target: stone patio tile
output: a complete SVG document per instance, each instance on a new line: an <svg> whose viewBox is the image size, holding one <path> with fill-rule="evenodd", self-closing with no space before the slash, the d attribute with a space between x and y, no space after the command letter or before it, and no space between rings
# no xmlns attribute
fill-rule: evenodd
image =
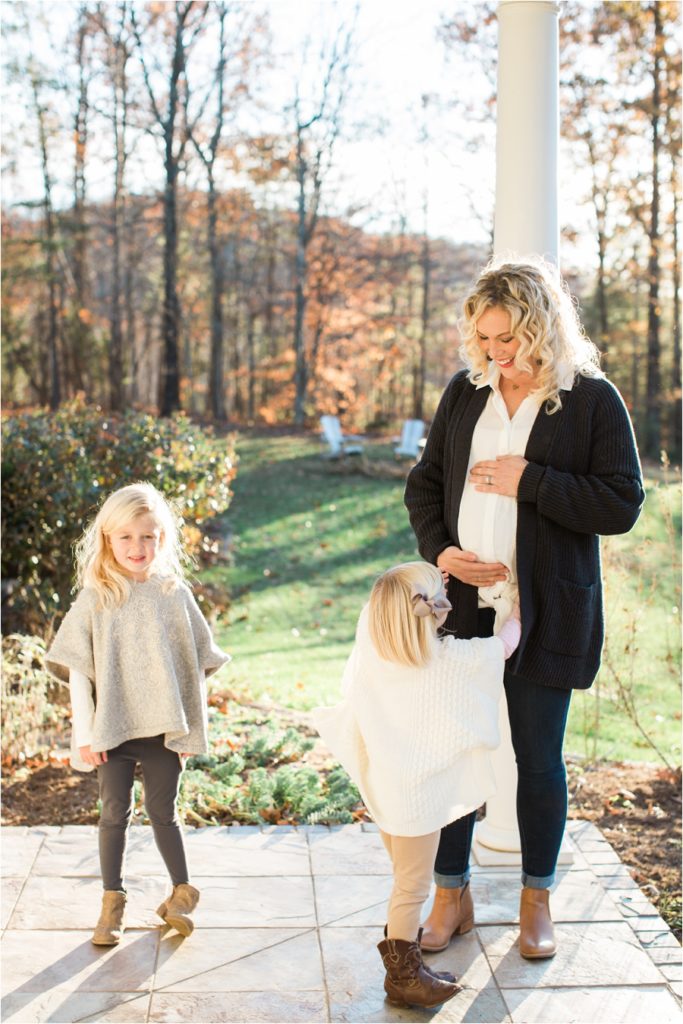
<svg viewBox="0 0 683 1024"><path fill-rule="evenodd" d="M97 836L90 833L63 832L59 834L46 837L34 864L32 871L32 875L57 876L100 877L100 869Z"/></svg>
<svg viewBox="0 0 683 1024"><path fill-rule="evenodd" d="M306 836L294 830L282 830L247 832L243 829L217 828L193 829L185 836L188 860L193 876L215 875L218 868L223 875L311 875L308 845Z"/></svg>
<svg viewBox="0 0 683 1024"><path fill-rule="evenodd" d="M659 936L662 939L669 937L680 949L680 945L664 920L655 912L654 916L632 917L628 918L629 925L638 935L642 944L646 946L655 942Z"/></svg>
<svg viewBox="0 0 683 1024"><path fill-rule="evenodd" d="M582 844L587 841L593 841L607 844L607 841L595 824L589 821L578 819L569 819L566 826L566 830L575 842Z"/></svg>
<svg viewBox="0 0 683 1024"><path fill-rule="evenodd" d="M264 928L229 929L196 929L190 941L186 941L175 932L170 933L161 943L155 979L155 990L180 992L293 991L325 990L319 944L315 930L304 932L288 929Z"/></svg>
<svg viewBox="0 0 683 1024"><path fill-rule="evenodd" d="M98 829L98 825L76 825L68 824L61 827L60 832L63 835L72 835L78 837L92 837L97 835Z"/></svg>
<svg viewBox="0 0 683 1024"><path fill-rule="evenodd" d="M676 964L680 966L682 962L681 947L677 945L677 948L666 946L654 946L652 947L646 947L648 954L653 962L660 967L665 964Z"/></svg>
<svg viewBox="0 0 683 1024"><path fill-rule="evenodd" d="M193 918L197 928L211 928L277 927L282 928L306 928L315 926L315 911L311 878L303 876L257 877L214 877L203 877L200 881L201 898Z"/></svg>
<svg viewBox="0 0 683 1024"><path fill-rule="evenodd" d="M5 929L8 924L13 911L22 888L25 883L24 879L13 877L1 879L0 890L0 928Z"/></svg>
<svg viewBox="0 0 683 1024"><path fill-rule="evenodd" d="M391 871L391 865L379 833L368 833L356 830L356 826L348 826L342 829L323 832L309 831L308 838L311 855L312 870L315 875L388 875Z"/></svg>
<svg viewBox="0 0 683 1024"><path fill-rule="evenodd" d="M604 865L612 864L616 865L620 863L620 858L613 848L607 844L598 847L596 843L596 849L592 850L584 850L583 855L591 866Z"/></svg>
<svg viewBox="0 0 683 1024"><path fill-rule="evenodd" d="M330 1019L336 1022L422 1022L438 1022L442 1024L454 1024L458 1022L480 1022L484 1024L504 1024L511 1020L504 1002L493 981L478 991L466 989L459 993L451 1000L434 1010L420 1010L416 1008L403 1008L394 1006L385 999L382 986L375 990L351 994L345 991L330 991Z"/></svg>
<svg viewBox="0 0 683 1024"><path fill-rule="evenodd" d="M44 835L26 831L16 832L12 829L2 828L2 835L0 873L3 877L16 877L25 878L29 873L40 848L45 839Z"/></svg>
<svg viewBox="0 0 683 1024"><path fill-rule="evenodd" d="M79 878L65 877L57 882L53 877L32 875L25 883L9 923L12 929L42 929L65 930L94 928L100 913L102 893L102 884L99 878ZM162 878L126 879L128 895L126 914L127 928L157 928L164 924L154 911L171 890L170 883Z"/></svg>
<svg viewBox="0 0 683 1024"><path fill-rule="evenodd" d="M525 960L518 954L518 929L501 926L481 926L478 931L491 967L501 988L528 987L645 985L661 983L661 976L626 922L562 924L556 928L558 951L554 958L534 961Z"/></svg>
<svg viewBox="0 0 683 1024"><path fill-rule="evenodd" d="M171 1024L186 1022L209 1024L216 1022L233 1022L240 1024L247 1022L266 1022L314 1024L329 1021L324 993L307 992L303 993L294 992L282 993L264 991L258 992L204 993L153 993L149 1022L167 1022Z"/></svg>
<svg viewBox="0 0 683 1024"><path fill-rule="evenodd" d="M638 888L629 869L619 861L603 864L591 863L591 868L595 875L600 878L603 885L607 887L625 889L634 888Z"/></svg>
<svg viewBox="0 0 683 1024"><path fill-rule="evenodd" d="M3 999L2 1010L3 1021L25 1024L29 1021L36 1024L47 1022L80 1022L121 1022L127 1024L142 1024L146 1021L150 999L150 995L138 996L115 992L75 992L59 988L46 993L37 994L20 992Z"/></svg>
<svg viewBox="0 0 683 1024"><path fill-rule="evenodd" d="M39 933L7 930L2 939L3 970L2 975L3 994L12 996L22 993L41 993L57 987L86 992L130 992L147 990L150 986L155 966L159 936L157 931L127 931L117 948L95 947L90 941L90 931L43 931Z"/></svg>
<svg viewBox="0 0 683 1024"><path fill-rule="evenodd" d="M573 921L620 921L622 916L613 902L605 893L600 883L590 871L574 870L558 873L558 881L550 896L552 914L554 922ZM475 909L475 919L478 924L513 923L519 920L520 881L518 874L486 874L473 875L471 885ZM425 915L429 912L426 906Z"/></svg>
<svg viewBox="0 0 683 1024"><path fill-rule="evenodd" d="M543 1024L563 1024L571 1022L598 1022L604 1024L662 1024L680 1020L680 1009L675 998L668 992L665 986L655 987L635 986L631 988L591 988L503 989L503 995L511 1012L513 1021L522 1024L532 1024L537 1021Z"/></svg>
<svg viewBox="0 0 683 1024"><path fill-rule="evenodd" d="M315 896L319 925L342 926L374 926L383 927L386 921L387 904L393 880L391 875L380 876L374 875L320 875L315 878Z"/></svg>
<svg viewBox="0 0 683 1024"><path fill-rule="evenodd" d="M659 915L654 907L644 894L638 889L610 889L609 895L623 916L630 919L636 917L657 919Z"/></svg>

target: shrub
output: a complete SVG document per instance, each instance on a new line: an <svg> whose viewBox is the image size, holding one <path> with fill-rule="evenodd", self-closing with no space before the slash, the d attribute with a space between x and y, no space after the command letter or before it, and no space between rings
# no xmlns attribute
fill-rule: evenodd
<svg viewBox="0 0 683 1024"><path fill-rule="evenodd" d="M3 747L3 757L12 761L26 759L44 751L49 744L52 737L64 724L66 710L59 702L62 686L48 674L44 666L45 646L40 638L13 634L2 639L2 689L1 720Z"/></svg>
<svg viewBox="0 0 683 1024"><path fill-rule="evenodd" d="M205 544L205 523L227 510L231 497L230 484L236 473L233 437L216 438L210 428L198 427L182 414L163 420L137 411L116 417L75 398L55 412L35 411L7 417L3 423L3 539L2 570L5 604L4 629L38 632L63 615L69 605L73 579L72 546L108 492L137 480L147 480L174 500L185 518L185 543L191 554L200 555Z"/></svg>

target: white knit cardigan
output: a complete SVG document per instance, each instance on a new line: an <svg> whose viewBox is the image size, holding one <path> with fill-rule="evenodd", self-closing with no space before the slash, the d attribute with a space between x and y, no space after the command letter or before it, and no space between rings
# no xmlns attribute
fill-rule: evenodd
<svg viewBox="0 0 683 1024"><path fill-rule="evenodd" d="M499 746L498 707L503 688L504 644L498 637L463 639L435 639L432 658L425 667L413 668L382 660L369 638L367 605L359 619L354 647L347 663L342 684L345 695L343 702L335 707L313 709L313 719L320 735L355 782L372 817L384 832L399 836L420 836L434 831L479 807L495 790L489 752Z"/></svg>
<svg viewBox="0 0 683 1024"><path fill-rule="evenodd" d="M91 746L97 752L111 750L127 740L164 734L166 747L177 752L204 753L207 749L207 699L205 679L231 658L214 644L210 630L187 585L154 576L142 583L132 582L130 596L120 607L102 608L94 588L82 589L62 623L46 656L47 669L62 681L68 682L71 669L87 677L93 685L95 709ZM91 769L72 751L72 765L82 770Z"/></svg>

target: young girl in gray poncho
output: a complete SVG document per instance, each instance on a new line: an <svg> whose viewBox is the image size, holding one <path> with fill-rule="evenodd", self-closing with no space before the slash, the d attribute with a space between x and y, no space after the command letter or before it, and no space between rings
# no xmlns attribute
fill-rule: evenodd
<svg viewBox="0 0 683 1024"><path fill-rule="evenodd" d="M207 752L206 678L230 658L213 644L211 633L183 577L182 552L176 518L165 498L149 483L137 483L110 494L77 546L77 579L81 590L62 624L46 657L47 669L69 685L73 712L72 765L83 772L97 769L102 809L99 826L99 850L104 890L101 916L91 941L97 945L116 945L123 934L126 897L123 876L127 831L132 814L134 775L138 762L142 769L146 810L152 824L155 841L169 873L174 891L156 912L184 936L193 930L192 914L200 894L190 883L176 803L184 755Z"/></svg>

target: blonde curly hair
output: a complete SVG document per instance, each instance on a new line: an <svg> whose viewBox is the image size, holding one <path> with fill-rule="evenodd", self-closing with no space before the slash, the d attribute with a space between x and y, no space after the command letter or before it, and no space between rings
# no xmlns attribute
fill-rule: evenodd
<svg viewBox="0 0 683 1024"><path fill-rule="evenodd" d="M591 377L602 377L597 348L584 333L573 299L555 267L539 259L514 262L497 259L490 262L481 274L463 303L463 315L457 323L462 343L459 353L470 370L469 378L476 382L487 372L489 361L477 338L477 322L486 309L497 307L510 314L510 334L521 343L513 362L519 370L530 373L536 372L535 393L551 414L561 409L560 388L560 369Z"/></svg>

